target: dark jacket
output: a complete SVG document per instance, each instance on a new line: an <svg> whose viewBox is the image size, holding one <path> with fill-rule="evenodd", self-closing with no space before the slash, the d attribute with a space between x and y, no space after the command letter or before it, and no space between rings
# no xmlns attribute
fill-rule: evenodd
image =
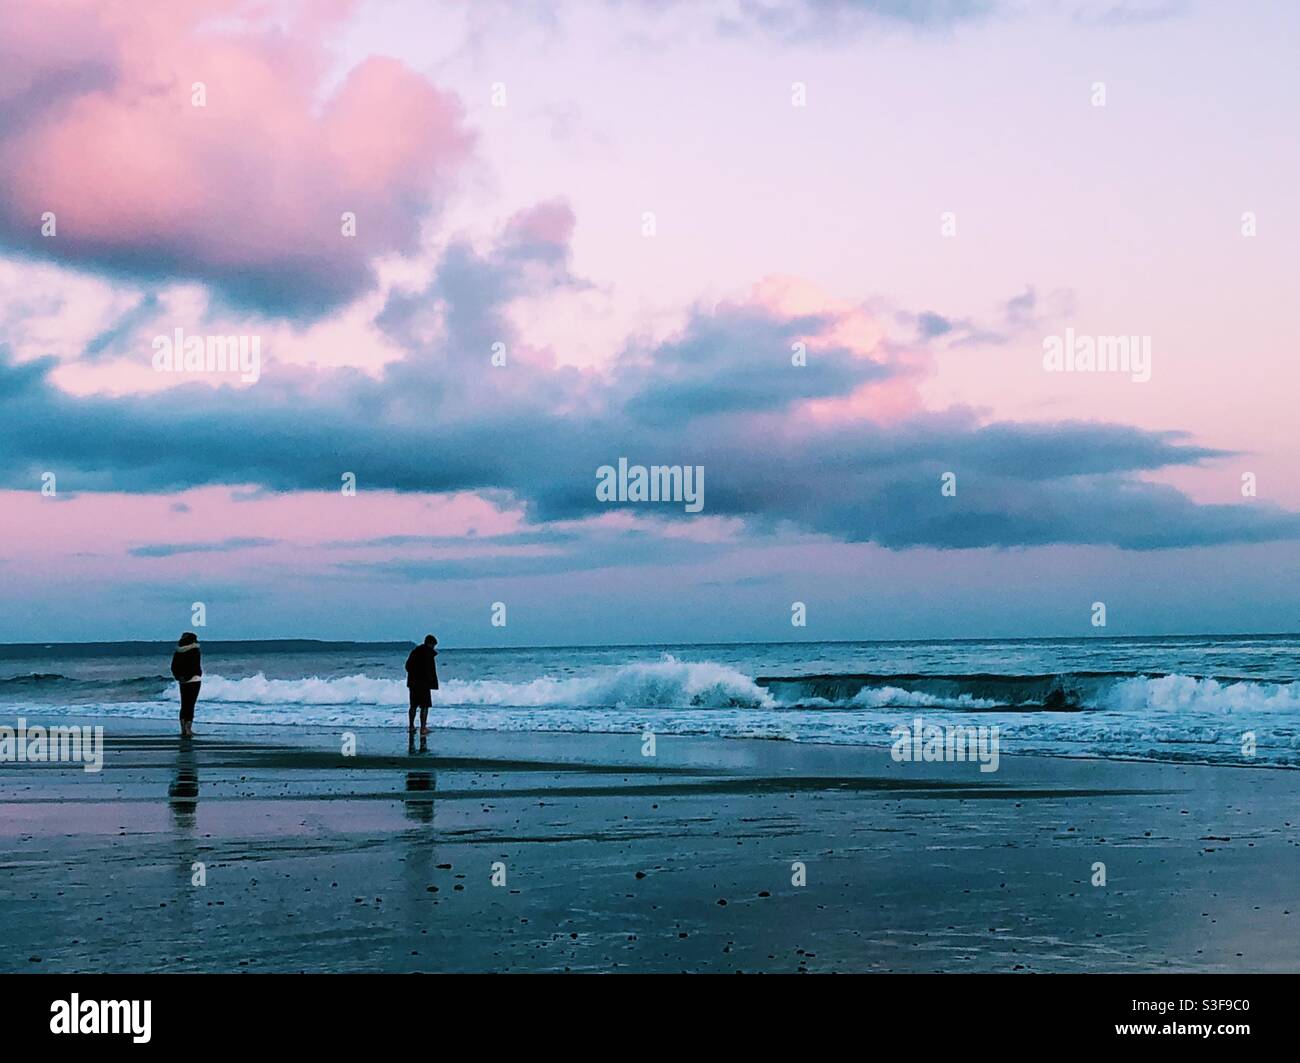
<svg viewBox="0 0 1300 1063"><path fill-rule="evenodd" d="M195 642L187 645L178 647L174 653L171 664L171 672L174 678L183 683L202 674L199 643Z"/></svg>
<svg viewBox="0 0 1300 1063"><path fill-rule="evenodd" d="M437 690L439 685L436 669L437 650L427 645L416 645L406 660L407 684L408 688Z"/></svg>

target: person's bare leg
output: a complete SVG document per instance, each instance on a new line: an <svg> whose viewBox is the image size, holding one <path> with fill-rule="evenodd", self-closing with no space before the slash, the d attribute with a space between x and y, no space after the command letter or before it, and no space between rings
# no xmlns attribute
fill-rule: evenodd
<svg viewBox="0 0 1300 1063"><path fill-rule="evenodd" d="M414 706L409 708L408 721L408 733L414 733L415 729L415 718L416 710Z"/></svg>
<svg viewBox="0 0 1300 1063"><path fill-rule="evenodd" d="M422 736L427 736L429 733L429 729L427 724L428 708L421 707L420 714L421 725L420 732Z"/></svg>

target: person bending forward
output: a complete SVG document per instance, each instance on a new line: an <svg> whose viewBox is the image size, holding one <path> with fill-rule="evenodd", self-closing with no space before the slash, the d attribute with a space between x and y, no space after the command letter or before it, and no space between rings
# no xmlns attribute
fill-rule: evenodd
<svg viewBox="0 0 1300 1063"><path fill-rule="evenodd" d="M420 713L420 733L426 736L429 732L427 724L428 712L431 706L431 692L439 688L436 666L436 638L430 634L425 637L423 643L412 650L406 661L407 683L409 694L408 732L413 733L415 729L415 715L418 707Z"/></svg>

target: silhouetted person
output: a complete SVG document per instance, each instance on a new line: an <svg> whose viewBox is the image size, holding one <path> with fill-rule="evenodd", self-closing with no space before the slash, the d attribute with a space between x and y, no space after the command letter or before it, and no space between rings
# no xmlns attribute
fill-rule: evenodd
<svg viewBox="0 0 1300 1063"><path fill-rule="evenodd" d="M420 709L421 735L428 735L427 717L431 704L431 691L439 688L436 666L436 638L431 634L426 636L422 644L415 647L408 657L405 665L409 698L408 732L414 732L416 709Z"/></svg>
<svg viewBox="0 0 1300 1063"><path fill-rule="evenodd" d="M180 723L182 737L192 737L194 712L201 684L200 678L202 674L199 644L197 634L185 631L180 638L172 659L171 672L180 685Z"/></svg>

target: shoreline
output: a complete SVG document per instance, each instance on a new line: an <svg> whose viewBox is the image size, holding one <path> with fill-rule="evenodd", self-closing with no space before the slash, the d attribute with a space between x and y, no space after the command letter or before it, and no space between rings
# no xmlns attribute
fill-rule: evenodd
<svg viewBox="0 0 1300 1063"><path fill-rule="evenodd" d="M0 764L0 880L27 913L0 930L0 968L9 971L484 971L488 970L1003 971L1300 970L1294 884L1300 871L1300 780L1284 771L1245 775L1249 767L1004 754L997 772L980 774L977 763L894 763L888 748L663 734L647 758L639 734L434 729L425 752L408 750L404 728L354 727L356 756L341 755L342 727L202 725L194 741L182 745L173 722L121 718L105 740L103 772L88 775L76 764ZM1106 885L1092 884L1105 863Z"/></svg>
<svg viewBox="0 0 1300 1063"><path fill-rule="evenodd" d="M1000 752L1000 759L1112 763L1234 770L1300 772L1300 764L1282 764L1264 761L1230 763L1114 754L1084 754L1035 751ZM304 724L270 721L254 723L202 719L201 711L196 721L200 738L213 727L250 734L317 736L339 734L344 731L383 734L406 734L405 725L364 723L332 726L316 722ZM122 735L130 735L136 727L146 733L179 737L175 716L163 717L122 716L116 715L39 717L38 713L26 712L12 717L15 724L24 720L28 726L103 726L107 732L109 722L121 722L129 725L118 729ZM787 744L807 749L889 751L893 743L834 742L777 735L734 735L679 731L656 733L659 740L670 738L723 742ZM649 728L622 730L543 729L443 726L433 725L430 738L442 734L473 735L541 735L636 739ZM26 708L40 710L40 706L30 705Z"/></svg>

